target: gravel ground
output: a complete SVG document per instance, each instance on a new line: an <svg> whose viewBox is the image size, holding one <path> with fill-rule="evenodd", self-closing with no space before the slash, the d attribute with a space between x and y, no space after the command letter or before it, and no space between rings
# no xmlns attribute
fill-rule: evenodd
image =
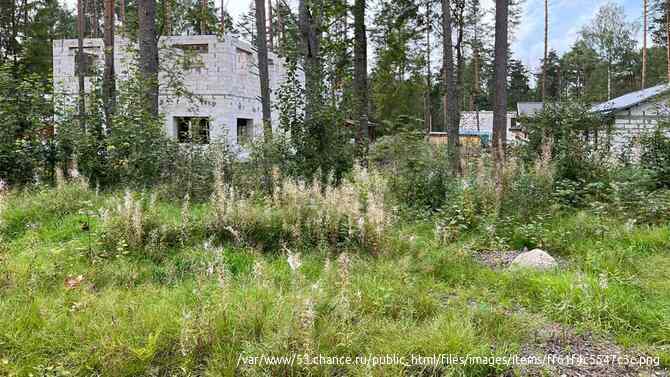
<svg viewBox="0 0 670 377"><path fill-rule="evenodd" d="M656 361L646 355L634 351L626 350L609 340L595 336L589 333L579 334L570 328L557 324L551 324L541 327L535 331L533 342L524 346L520 356L540 358L546 357L553 357L553 362L546 362L544 366L536 365L521 367L516 367L521 376L537 376L598 377L612 376L635 377L643 376L666 377L670 376L669 371L658 366L648 365ZM645 359L649 364L643 365L639 362Z"/></svg>
<svg viewBox="0 0 670 377"><path fill-rule="evenodd" d="M482 264L494 269L500 269L507 268L516 257L524 251L514 250L507 251L498 250L494 251L483 251L472 254L475 260Z"/></svg>

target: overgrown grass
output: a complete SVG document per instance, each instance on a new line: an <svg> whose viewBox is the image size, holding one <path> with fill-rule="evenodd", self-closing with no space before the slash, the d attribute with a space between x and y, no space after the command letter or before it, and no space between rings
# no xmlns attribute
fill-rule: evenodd
<svg viewBox="0 0 670 377"><path fill-rule="evenodd" d="M0 375L68 376L321 375L448 375L489 376L509 372L504 366L472 365L422 369L415 366L391 365L375 367L336 365L244 365L238 358L263 355L320 354L329 356L466 354L477 355L514 355L531 339L532 330L552 321L614 337L624 347L639 348L670 366L670 284L670 228L666 225L637 225L587 212L564 211L508 242L540 245L565 262L561 270L545 272L493 270L477 263L471 254L490 244L485 226L468 229L452 242L442 242L430 221L381 222L372 218L359 221L353 216L367 216L356 204L360 197L355 190L300 204L306 194L296 193L273 202L245 202L245 212L221 212L221 205L163 202L146 193L96 193L76 184L56 189L44 189L7 194L0 200ZM380 224L384 227L371 244L365 234ZM261 227L263 236L277 238L258 240L252 227ZM325 220L332 233L314 233ZM347 208L338 208L340 198L348 198ZM296 233L290 226L300 226L304 233ZM252 220L249 210L259 215Z"/></svg>

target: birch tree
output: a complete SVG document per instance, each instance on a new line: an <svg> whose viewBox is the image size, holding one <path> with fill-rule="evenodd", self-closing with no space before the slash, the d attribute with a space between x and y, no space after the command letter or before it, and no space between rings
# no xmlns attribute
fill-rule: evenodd
<svg viewBox="0 0 670 377"><path fill-rule="evenodd" d="M607 95L608 99L612 99L613 87L613 81L614 71L616 64L621 63L627 53L635 49L636 43L634 36L636 31L635 25L626 20L623 7L612 3L608 3L601 7L592 21L582 29L581 34L588 47L592 48L606 64L607 68Z"/></svg>

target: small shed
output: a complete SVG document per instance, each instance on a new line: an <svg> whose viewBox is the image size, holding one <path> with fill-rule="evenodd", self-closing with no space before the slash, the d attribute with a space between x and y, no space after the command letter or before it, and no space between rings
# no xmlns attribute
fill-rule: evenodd
<svg viewBox="0 0 670 377"><path fill-rule="evenodd" d="M459 131L460 139L462 145L470 145L477 146L490 144L492 140L493 122L493 111L461 111ZM509 144L518 140L518 136L516 132L518 128L516 120L516 113L512 112L507 112L507 143ZM446 144L447 140L447 136L446 132L432 130L429 136L430 142L434 144Z"/></svg>

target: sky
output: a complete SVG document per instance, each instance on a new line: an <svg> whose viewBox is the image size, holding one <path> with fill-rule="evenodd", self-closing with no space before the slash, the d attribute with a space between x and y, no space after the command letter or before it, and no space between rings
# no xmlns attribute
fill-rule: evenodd
<svg viewBox="0 0 670 377"><path fill-rule="evenodd" d="M570 49L578 37L579 31L593 18L600 7L608 2L616 3L623 6L629 21L635 21L642 25L642 0L549 0L549 47L562 53ZM540 60L543 56L544 42L543 38L544 28L544 0L524 0L522 20L516 32L512 47L514 58L521 60L533 73L538 70ZM248 11L252 0L223 0L228 12L237 20L244 13ZM494 0L483 0L483 6L492 9ZM69 7L73 8L75 0L64 0ZM294 5L297 0L286 0L289 4ZM221 0L215 0L218 6Z"/></svg>
<svg viewBox="0 0 670 377"><path fill-rule="evenodd" d="M629 21L635 21L642 25L642 0L549 0L549 43L550 49L555 49L561 54L569 49L577 39L580 29L593 18L600 7L608 2L612 2L623 6ZM540 66L539 62L543 55L544 45L544 0L524 0L522 21L516 32L512 47L515 58L520 60L532 70L537 70ZM251 0L228 0L228 12L236 18L243 13L248 11ZM483 7L493 9L494 0L483 0Z"/></svg>
<svg viewBox="0 0 670 377"><path fill-rule="evenodd" d="M600 7L608 2L608 0L549 0L549 48L557 50L559 54L569 50L577 39L581 29L592 20ZM525 0L522 21L516 33L516 37L512 45L515 58L520 60L532 70L537 70L544 51L544 0ZM642 24L643 10L642 0L609 0L609 1L623 6L628 20Z"/></svg>

